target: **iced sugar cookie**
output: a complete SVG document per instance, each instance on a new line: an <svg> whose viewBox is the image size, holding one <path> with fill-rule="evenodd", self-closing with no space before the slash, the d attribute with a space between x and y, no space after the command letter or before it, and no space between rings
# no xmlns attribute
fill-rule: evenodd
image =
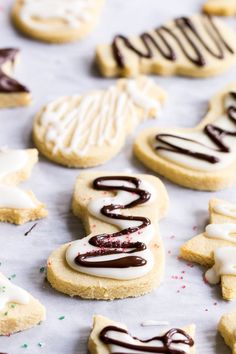
<svg viewBox="0 0 236 354"><path fill-rule="evenodd" d="M150 339L146 339L147 335L145 332L145 339L142 340L132 336L128 331L126 325L115 322L105 317L99 315L95 315L93 323L93 328L89 338L88 346L90 354L101 354L124 353L128 352L133 353L139 352L142 353L148 353L189 354L195 354L195 348L194 340L195 332L195 325L190 325L181 329L179 328L171 328L160 333Z"/></svg>
<svg viewBox="0 0 236 354"><path fill-rule="evenodd" d="M236 225L236 205L222 200L212 199L209 203L210 222L203 233L191 239L182 246L180 252L181 257L186 260L195 262L208 267L209 269L205 275L207 281L211 284L221 283L223 299L228 300L233 300L236 296Z"/></svg>
<svg viewBox="0 0 236 354"><path fill-rule="evenodd" d="M19 30L26 35L35 39L50 42L61 43L81 39L88 35L93 29L97 23L105 0L16 0L12 10L12 18L14 23Z"/></svg>
<svg viewBox="0 0 236 354"><path fill-rule="evenodd" d="M11 74L13 70L19 51L18 49L10 48L6 48L4 49L0 49L0 108L7 108L28 105L31 101L31 95L28 89L16 80L11 77Z"/></svg>
<svg viewBox="0 0 236 354"><path fill-rule="evenodd" d="M236 38L236 33L220 20L209 17L205 15L196 15L191 17L184 17L178 18L166 24L135 37L128 37L118 34L110 45L98 45L96 52L96 59L101 72L105 76L111 77L116 76L123 76L127 77L139 74L183 75L197 77L205 77L217 75L223 72L234 64L236 56L235 54L236 48L235 42Z"/></svg>
<svg viewBox="0 0 236 354"><path fill-rule="evenodd" d="M77 180L73 198L73 213L82 219L88 236L62 246L51 254L48 260L48 266L47 277L52 286L59 291L72 296L79 296L83 298L111 300L117 298L135 297L146 294L159 285L163 274L164 260L163 246L158 227L159 219L164 216L168 203L168 197L164 186L160 180L152 176L146 175L126 175L118 173L87 172L80 175Z"/></svg>
<svg viewBox="0 0 236 354"><path fill-rule="evenodd" d="M224 339L226 344L232 349L232 354L235 354L236 352L236 339L235 335L236 331L236 310L234 310L222 316L218 325L218 329L220 333Z"/></svg>
<svg viewBox="0 0 236 354"><path fill-rule="evenodd" d="M169 179L173 182L186 187L203 190L217 190L225 188L235 183L236 167L236 82L222 89L210 102L208 113L199 125L192 129L177 129L152 128L143 132L136 138L134 146L134 153L143 163L153 170Z"/></svg>
<svg viewBox="0 0 236 354"><path fill-rule="evenodd" d="M21 331L28 329L37 325L42 321L45 320L45 309L43 305L26 291L19 287L15 285L10 281L2 274L0 272L0 335L9 335Z"/></svg>
<svg viewBox="0 0 236 354"><path fill-rule="evenodd" d="M28 192L15 185L29 178L34 165L38 160L38 153L36 149L20 150L14 150L2 149L0 152L0 221L18 224L22 224L29 221L38 219L46 216L47 212L44 205L38 201L32 192Z"/></svg>
<svg viewBox="0 0 236 354"><path fill-rule="evenodd" d="M207 0L205 4L204 3L203 11L211 15L215 15L226 16L236 15L236 5L235 0Z"/></svg>
<svg viewBox="0 0 236 354"><path fill-rule="evenodd" d="M53 161L69 167L89 167L98 165L106 162L118 153L124 144L126 136L140 123L148 118L155 117L159 112L160 106L163 102L165 98L164 92L151 80L145 77L140 77L135 80L118 80L116 84L108 89L103 91L94 91L82 96L77 95L69 97L63 97L45 106L37 115L34 122L33 137L37 147L41 153Z"/></svg>

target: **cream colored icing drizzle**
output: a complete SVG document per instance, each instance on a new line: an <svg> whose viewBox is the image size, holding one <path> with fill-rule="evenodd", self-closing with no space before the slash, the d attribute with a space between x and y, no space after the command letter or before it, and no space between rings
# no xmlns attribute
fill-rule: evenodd
<svg viewBox="0 0 236 354"><path fill-rule="evenodd" d="M90 22L92 19L92 15L91 13L96 5L96 0L24 0L21 10L20 15L22 20L27 24L34 27L47 30L51 25L44 22L40 22L40 20L52 20L58 19L63 21L69 26L73 28L77 28L83 23Z"/></svg>
<svg viewBox="0 0 236 354"><path fill-rule="evenodd" d="M221 247L216 250L214 254L215 262L214 266L207 271L205 275L207 281L211 284L216 284L220 282L220 279L222 275L231 275L236 276L236 247Z"/></svg>
<svg viewBox="0 0 236 354"><path fill-rule="evenodd" d="M19 287L15 285L4 276L0 273L0 311L3 310L6 305L11 302L24 305L28 304L30 300L30 296L29 295L26 291Z"/></svg>
<svg viewBox="0 0 236 354"><path fill-rule="evenodd" d="M0 180L7 176L7 175L22 169L27 163L28 159L28 155L26 151L22 150L11 150L4 149L0 150Z"/></svg>
<svg viewBox="0 0 236 354"><path fill-rule="evenodd" d="M78 254L83 254L95 251L97 248L89 244L89 239L94 235L90 235L82 239L74 242L68 247L66 254L66 260L70 267L80 272L96 276L122 280L138 278L143 276L149 272L154 266L154 258L152 252L148 247L141 252L132 253L132 256L139 256L143 258L147 261L145 265L139 267L119 268L97 268L83 267L73 262ZM98 219L116 226L121 230L139 225L140 223L136 221L118 220L106 217L101 212L102 207L105 205L117 204L121 205L125 205L137 199L137 195L133 193L122 191L117 191L116 197L103 197L91 201L88 205L88 209L91 215L95 216ZM154 226L150 224L142 230L141 236L139 231L134 233L132 235L124 235L120 237L117 237L117 240L124 241L127 237L130 243L140 241L148 245L154 236ZM156 198L156 192L151 184L145 181L138 187L151 193L151 198L144 204L146 205L153 202ZM106 261L126 257L127 253L123 253L96 257L96 261ZM132 183L116 180L111 181L105 181L106 185L124 185L129 187L133 187ZM120 214L119 209L116 213ZM91 258L92 262L95 259Z"/></svg>
<svg viewBox="0 0 236 354"><path fill-rule="evenodd" d="M228 204L224 203L226 204L219 204L214 206L214 210L215 212L220 214L226 216L234 218L236 218L236 205L232 204Z"/></svg>
<svg viewBox="0 0 236 354"><path fill-rule="evenodd" d="M176 152L168 151L160 149L161 150L156 150L156 148L161 146L166 147L165 143L154 141L153 145L157 154L164 158L181 166L196 170L209 171L213 171L225 168L234 162L236 158L236 136L224 136L224 143L230 147L230 152L227 153L218 151L216 146L203 131L196 131L183 133L173 130L165 130L165 134L172 134L182 138L195 140L196 142L179 139L175 137L165 137L165 141L185 149L205 154L212 155L219 158L219 162L214 164L197 158ZM229 131L236 132L236 124L230 120L226 113L225 114L217 118L212 124ZM227 94L224 99L224 103L225 113L230 106L235 107L236 105L235 100ZM200 144L196 143L197 140Z"/></svg>
<svg viewBox="0 0 236 354"><path fill-rule="evenodd" d="M220 224L211 224L206 227L205 234L206 237L214 239L218 239L228 241L236 244L236 237L232 236L232 234L236 234L236 224L232 223L222 223Z"/></svg>
<svg viewBox="0 0 236 354"><path fill-rule="evenodd" d="M23 209L32 209L36 208L36 203L32 199L28 193L22 190L15 186L9 186L5 183L2 183L1 180L11 174L19 171L24 168L28 161L28 153L23 150L14 150L2 149L0 152L0 208Z"/></svg>
<svg viewBox="0 0 236 354"><path fill-rule="evenodd" d="M126 122L127 114L131 114L133 127L137 124L140 119L136 112L136 108L143 109L143 119L145 119L148 112L153 110L157 111L160 106L159 102L151 98L148 93L152 82L149 79L142 89L138 88L135 81L131 80L127 82L126 90L123 91L114 86L105 91L95 92L87 95L81 96L64 97L48 105L42 113L40 120L41 125L45 133L44 140L49 144L53 144L53 154L60 153L67 155L83 156L93 148L100 147L105 144L109 146L115 145L129 122Z"/></svg>

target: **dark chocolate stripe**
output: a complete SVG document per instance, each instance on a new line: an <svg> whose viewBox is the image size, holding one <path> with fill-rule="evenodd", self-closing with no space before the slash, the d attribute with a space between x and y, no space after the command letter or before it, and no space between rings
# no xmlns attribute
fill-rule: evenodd
<svg viewBox="0 0 236 354"><path fill-rule="evenodd" d="M140 189L141 180L135 177L119 176L108 176L106 177L101 177L94 180L93 185L94 189L98 190L111 191L117 190L129 192L137 195L137 199L126 205L106 205L101 209L101 213L105 216L112 219L136 221L140 222L140 226L132 227L110 234L107 233L94 236L88 242L99 249L96 251L84 254L79 254L75 259L75 263L81 266L86 267L109 268L119 268L138 267L146 264L146 260L141 257L133 256L132 253L139 252L146 249L146 245L141 242L132 242L127 239L125 242L111 240L120 236L130 235L146 227L150 224L150 220L147 218L139 216L126 216L121 214L113 213L114 210L121 209L127 209L146 203L150 198L150 193L144 190ZM126 257L105 261L88 261L89 258L108 255L112 255L115 254L127 254ZM118 186L111 186L108 184L103 184L104 181L127 181L133 184L134 187Z"/></svg>
<svg viewBox="0 0 236 354"><path fill-rule="evenodd" d="M216 149L207 147L208 149L212 150L213 154L211 155L199 152L195 150L190 150L177 145L168 141L168 138L173 138L178 139L184 141L188 141L198 144L196 145L207 146L196 140L186 138L176 135L162 133L155 136L157 142L164 144L164 146L158 146L154 149L159 150L169 151L175 153L182 154L188 156L214 164L220 162L220 159L216 156L214 156L214 151L225 153L229 153L231 151L229 146L223 141L226 136L231 136L236 137L236 131L229 131L222 128L216 125L209 124L204 127L203 133L207 135L210 140L214 143ZM230 106L227 110L227 116L232 122L236 124L236 106ZM231 97L236 100L236 92L230 92Z"/></svg>
<svg viewBox="0 0 236 354"><path fill-rule="evenodd" d="M201 35L198 29L190 18L185 17L181 17L174 20L175 25L181 34L181 36L166 26L161 26L155 30L155 35L147 32L143 33L139 37L144 48L140 49L133 44L130 39L123 35L116 35L113 41L112 46L113 54L118 66L124 68L126 64L124 56L118 42L122 41L125 46L139 57L142 58L150 59L154 57L154 53L153 48L155 48L165 60L174 61L177 59L177 54L171 44L170 37L174 40L186 58L195 65L201 67L206 66L206 59L203 54L202 48L203 49L214 58L221 60L225 58L225 51L233 55L234 51L225 40L217 26L215 24L210 16L203 15L201 20L206 33L211 40L216 50L212 49ZM186 42L190 45L190 50L187 49L186 46L180 38L184 37ZM189 54L193 52L195 54Z"/></svg>
<svg viewBox="0 0 236 354"><path fill-rule="evenodd" d="M113 326L106 326L100 333L99 339L105 344L111 344L116 345L122 348L130 349L149 353L153 353L176 354L186 354L186 352L180 349L176 349L170 348L175 344L184 344L193 347L194 343L193 339L184 331L180 329L174 328L165 333L163 336L157 336L147 340L140 340L137 338L130 335L126 330L119 327ZM109 338L109 331L113 331L127 334L134 339L139 340L140 342L145 344L150 343L150 346L145 346L137 344L132 344L115 339ZM184 336L184 339L173 339L174 334L180 334ZM161 341L164 345L161 347L156 345L152 343L154 341ZM120 354L116 352L111 354Z"/></svg>

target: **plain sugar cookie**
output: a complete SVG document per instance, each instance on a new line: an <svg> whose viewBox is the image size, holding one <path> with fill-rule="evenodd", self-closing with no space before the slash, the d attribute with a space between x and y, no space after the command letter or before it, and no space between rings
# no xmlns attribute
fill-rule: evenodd
<svg viewBox="0 0 236 354"><path fill-rule="evenodd" d="M207 77L217 75L222 73L232 66L235 62L236 56L236 33L222 21L205 15L196 15L189 17L181 17L157 28L143 33L139 36L127 37L123 34L119 34L115 36L111 44L99 45L96 50L96 60L102 75L109 77L120 76L130 77L141 74L180 75L196 77Z"/></svg>
<svg viewBox="0 0 236 354"><path fill-rule="evenodd" d="M101 354L124 353L129 349L133 353L139 352L142 353L148 353L189 354L195 354L195 345L194 341L195 331L195 325L190 325L183 328L170 328L162 332L158 331L158 335L147 339L147 335L145 330L145 339L142 340L136 337L133 337L128 331L126 325L115 322L105 317L99 315L95 315L93 321L93 326L88 343L89 354Z"/></svg>
<svg viewBox="0 0 236 354"><path fill-rule="evenodd" d="M22 224L26 222L35 220L47 216L47 212L44 205L38 201L32 192L25 191L16 185L24 181L30 177L33 166L38 162L38 153L36 149L20 150L1 149L0 152L0 221L13 223L16 224Z"/></svg>
<svg viewBox="0 0 236 354"><path fill-rule="evenodd" d="M211 15L228 16L236 15L236 5L235 0L207 0L203 7L203 11Z"/></svg>
<svg viewBox="0 0 236 354"><path fill-rule="evenodd" d="M27 87L23 85L16 80L11 77L12 72L17 59L19 55L19 50L14 48L5 48L0 50L0 108L8 108L28 105L31 101L31 95Z"/></svg>
<svg viewBox="0 0 236 354"><path fill-rule="evenodd" d="M181 258L191 262L195 262L208 267L209 269L205 275L207 282L213 285L221 282L222 295L225 300L233 300L236 296L236 240L235 236L236 230L236 205L219 199L212 199L209 203L210 224L206 226L205 230L206 231L186 242L181 248L180 253Z"/></svg>
<svg viewBox="0 0 236 354"><path fill-rule="evenodd" d="M23 289L15 285L2 274L0 272L0 336L7 336L17 332L22 331L28 329L37 325L41 322L45 320L46 312L44 306L37 300L26 291Z"/></svg>
<svg viewBox="0 0 236 354"><path fill-rule="evenodd" d="M135 127L146 119L155 117L159 114L160 108L165 99L165 94L161 88L152 80L146 77L140 77L135 80L130 80L122 79L117 81L115 85L111 86L107 90L90 92L82 96L78 95L67 97L63 97L54 101L42 108L35 118L33 130L33 138L37 147L44 156L57 163L70 167L87 167L96 166L104 163L116 155L121 149L125 142L126 136L133 131Z"/></svg>
<svg viewBox="0 0 236 354"><path fill-rule="evenodd" d="M218 330L224 339L226 344L231 348L232 352L232 354L235 354L236 352L236 335L235 337L236 331L236 310L234 310L222 316L218 325Z"/></svg>
<svg viewBox="0 0 236 354"><path fill-rule="evenodd" d="M95 299L112 300L118 298L134 297L146 294L159 285L163 275L164 265L164 251L162 242L159 232L159 219L165 215L168 204L168 197L164 186L160 180L152 176L146 175L125 175L120 173L88 172L80 175L77 180L73 198L73 211L75 215L82 219L88 236L76 241L63 245L52 253L48 260L47 278L55 289L71 296L78 296L89 299Z"/></svg>
<svg viewBox="0 0 236 354"><path fill-rule="evenodd" d="M175 183L189 188L212 191L221 189L234 185L236 178L236 117L235 113L236 109L236 82L227 86L221 91L210 101L208 113L198 126L192 129L166 128L152 128L144 131L135 139L134 150L134 154L147 166L154 171Z"/></svg>
<svg viewBox="0 0 236 354"><path fill-rule="evenodd" d="M104 4L105 0L16 0L12 10L12 18L13 22L18 29L27 36L43 41L50 42L60 43L72 41L84 38L91 32L98 22L102 8Z"/></svg>

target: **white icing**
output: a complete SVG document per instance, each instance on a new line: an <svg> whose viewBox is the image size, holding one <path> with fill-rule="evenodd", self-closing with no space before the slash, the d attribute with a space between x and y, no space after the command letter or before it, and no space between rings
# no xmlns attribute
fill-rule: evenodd
<svg viewBox="0 0 236 354"><path fill-rule="evenodd" d="M3 310L6 305L11 302L25 305L29 303L30 299L29 295L26 291L15 285L5 277L1 274L0 275L0 311Z"/></svg>
<svg viewBox="0 0 236 354"><path fill-rule="evenodd" d="M47 30L53 26L46 23L37 20L48 20L55 19L64 21L69 27L74 28L78 28L83 23L91 22L92 18L92 14L96 5L96 0L24 0L21 10L20 15L22 20L27 24L33 27L38 28L42 30ZM55 23L52 25L55 27ZM58 28L61 25L57 25Z"/></svg>
<svg viewBox="0 0 236 354"><path fill-rule="evenodd" d="M170 323L167 321L150 320L149 320L146 320L142 322L141 325L141 326L145 327L154 326L168 326Z"/></svg>
<svg viewBox="0 0 236 354"><path fill-rule="evenodd" d="M196 170L209 171L216 171L227 167L234 162L236 155L236 136L224 136L224 144L230 147L230 152L228 153L217 151L217 147L208 137L203 131L196 131L179 133L178 131L172 130L165 130L164 134L172 134L183 138L195 140L204 145L204 146L192 141L182 140L175 137L165 137L165 141L175 145L178 147L197 152L215 156L221 160L217 163L213 164L206 161L182 154L181 153L163 150L155 150L157 154L170 161L182 166ZM228 95L224 99L225 114L216 119L213 123L216 126L232 132L236 132L236 124L229 119L226 113L227 109L231 106L236 106L236 102ZM155 140L153 144L155 149L158 146L170 148L169 146Z"/></svg>
<svg viewBox="0 0 236 354"><path fill-rule="evenodd" d="M0 150L0 180L7 176L7 175L22 169L27 163L28 159L28 155L26 151L22 150L12 150L2 149L4 150Z"/></svg>
<svg viewBox="0 0 236 354"><path fill-rule="evenodd" d="M0 185L0 208L24 209L33 209L37 206L28 193L14 186Z"/></svg>
<svg viewBox="0 0 236 354"><path fill-rule="evenodd" d="M98 91L82 96L63 97L49 104L42 113L40 117L40 124L44 135L44 139L47 144L52 144L54 154L61 153L64 155L70 155L83 156L91 150L104 145L108 145L112 146L117 144L122 136L129 126L129 122L126 122L127 118L127 114L130 114L134 127L140 119L136 111L137 108L144 109L143 118L147 118L146 113L153 110L156 112L159 107L158 102L150 97L149 92L149 84L153 82L149 80L147 84L141 90L137 85L136 81L131 80L127 82L126 90L122 91L116 86L111 87L105 91Z"/></svg>
<svg viewBox="0 0 236 354"><path fill-rule="evenodd" d="M205 276L207 281L211 284L216 284L220 282L220 279L222 275L231 275L236 276L236 247L221 247L216 250L214 254L215 262L214 266L206 272Z"/></svg>
<svg viewBox="0 0 236 354"><path fill-rule="evenodd" d="M211 224L206 227L205 232L205 236L209 238L218 239L222 240L229 241L236 244L236 228L236 224L232 223L223 223L221 224ZM235 236L232 236L233 233Z"/></svg>
<svg viewBox="0 0 236 354"><path fill-rule="evenodd" d="M97 268L83 267L75 263L74 260L78 254L83 254L97 250L97 248L89 244L89 240L93 235L92 234L82 239L74 242L68 247L66 254L66 259L70 267L80 272L93 275L94 276L105 277L115 279L132 279L141 277L148 273L154 266L154 259L151 251L147 246L146 250L133 253L131 255L141 257L146 260L146 264L139 267L132 267L120 269L121 268ZM117 204L125 205L137 199L137 194L124 191L117 191L116 197L103 197L91 201L88 205L88 209L90 214L101 220L114 225L121 230L139 225L141 224L138 221L118 220L106 217L107 216L102 215L101 210L104 205ZM124 241L127 237L130 242L140 241L148 245L154 236L154 226L151 224L139 231L130 235L124 235L116 238L116 240ZM127 253L120 253L122 254L117 254L93 257L89 258L90 261L102 261L118 259L127 257ZM152 185L146 181L141 183L140 188L145 190L151 193L151 199L144 204L146 205L153 202L156 197L156 192ZM115 180L113 181L103 181L107 185L115 186L119 185L123 186L134 187L134 185L129 182ZM121 210L116 210L113 213L121 214ZM132 213L132 208L128 210Z"/></svg>
<svg viewBox="0 0 236 354"><path fill-rule="evenodd" d="M156 340L148 343L144 343L137 339L131 338L133 337L129 334L111 330L111 331L107 332L107 333L106 337L117 340L121 342L136 345L142 345L144 348L150 346L150 345L162 348L164 348L162 341ZM133 353L138 354L152 353L148 351L138 351L134 349L128 349L118 345L112 344L108 344L109 351L111 354L114 353L123 353L128 354L128 353L132 354ZM181 343L173 343L170 347L170 349L182 351L187 354L191 353L190 352L191 347L189 345ZM185 340L186 338L185 336L179 333L177 333L172 335L172 341L177 340ZM160 334L163 335L163 333Z"/></svg>
<svg viewBox="0 0 236 354"><path fill-rule="evenodd" d="M232 218L236 218L236 205L232 204L219 204L215 206L214 207L214 211L225 216L232 217Z"/></svg>

